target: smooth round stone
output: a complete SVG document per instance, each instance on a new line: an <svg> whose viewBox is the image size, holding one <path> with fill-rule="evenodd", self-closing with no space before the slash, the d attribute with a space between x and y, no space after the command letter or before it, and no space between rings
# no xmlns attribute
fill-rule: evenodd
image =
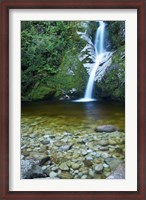
<svg viewBox="0 0 146 200"><path fill-rule="evenodd" d="M72 163L69 159L66 163L68 167L70 167ZM72 158L67 158L70 159Z"/></svg>
<svg viewBox="0 0 146 200"><path fill-rule="evenodd" d="M83 164L84 157L78 157L77 159L78 163Z"/></svg>
<svg viewBox="0 0 146 200"><path fill-rule="evenodd" d="M101 154L102 159L103 158L107 158L111 156L109 154L104 152L104 153Z"/></svg>
<svg viewBox="0 0 146 200"><path fill-rule="evenodd" d="M99 150L102 151L108 151L110 149L107 147L100 147Z"/></svg>
<svg viewBox="0 0 146 200"><path fill-rule="evenodd" d="M22 153L24 156L29 156L30 152L26 151L28 150L23 150Z"/></svg>
<svg viewBox="0 0 146 200"><path fill-rule="evenodd" d="M47 168L47 166L42 166L42 170L46 170Z"/></svg>
<svg viewBox="0 0 146 200"><path fill-rule="evenodd" d="M96 158L95 160L94 158L94 163L98 164L102 163L102 159L100 158Z"/></svg>
<svg viewBox="0 0 146 200"><path fill-rule="evenodd" d="M42 136L45 138L49 138L51 136L47 135Z"/></svg>
<svg viewBox="0 0 146 200"><path fill-rule="evenodd" d="M100 125L102 126L97 126L95 129L95 131L100 132L106 132L107 133L112 132L117 130L117 128L113 125Z"/></svg>
<svg viewBox="0 0 146 200"><path fill-rule="evenodd" d="M58 141L54 142L54 145L58 147L60 147L64 145L65 143L61 141Z"/></svg>
<svg viewBox="0 0 146 200"><path fill-rule="evenodd" d="M108 168L109 166L109 164L108 166L105 162L103 165L104 168Z"/></svg>
<svg viewBox="0 0 146 200"><path fill-rule="evenodd" d="M93 157L92 156L88 156L87 154L86 159L86 160L90 160L88 161L93 160Z"/></svg>
<svg viewBox="0 0 146 200"><path fill-rule="evenodd" d="M106 140L101 140L97 143L103 146L105 146L109 144L108 140L104 139Z"/></svg>
<svg viewBox="0 0 146 200"><path fill-rule="evenodd" d="M93 165L93 163L89 160L84 160L83 162L85 166L89 167Z"/></svg>
<svg viewBox="0 0 146 200"><path fill-rule="evenodd" d="M77 163L72 163L71 165L72 169L74 169L75 170L80 168L80 165Z"/></svg>
<svg viewBox="0 0 146 200"><path fill-rule="evenodd" d="M83 179L87 179L87 175L84 175L80 178Z"/></svg>
<svg viewBox="0 0 146 200"><path fill-rule="evenodd" d="M101 153L96 153L95 157L98 158L101 156Z"/></svg>
<svg viewBox="0 0 146 200"><path fill-rule="evenodd" d="M61 165L59 167L60 169L65 171L69 170L69 168L66 163L61 163Z"/></svg>
<svg viewBox="0 0 146 200"><path fill-rule="evenodd" d="M116 145L117 143L114 138L109 138L108 142L109 142L110 145Z"/></svg>
<svg viewBox="0 0 146 200"><path fill-rule="evenodd" d="M35 134L32 134L28 137L33 138L37 137L36 136Z"/></svg>
<svg viewBox="0 0 146 200"><path fill-rule="evenodd" d="M33 150L30 148L28 148L27 151L30 152Z"/></svg>
<svg viewBox="0 0 146 200"><path fill-rule="evenodd" d="M50 178L53 178L57 176L58 174L54 172L50 172L50 175L49 173Z"/></svg>
<svg viewBox="0 0 146 200"><path fill-rule="evenodd" d="M79 170L76 170L75 169L74 174L78 174L79 172Z"/></svg>
<svg viewBox="0 0 146 200"><path fill-rule="evenodd" d="M73 154L72 158L73 157L75 159L79 157L81 155L77 153L78 154Z"/></svg>
<svg viewBox="0 0 146 200"><path fill-rule="evenodd" d="M89 149L88 148L87 153L91 153L92 151L93 150Z"/></svg>
<svg viewBox="0 0 146 200"><path fill-rule="evenodd" d="M62 151L68 151L71 147L73 145L68 144L70 145L65 145L60 147L59 150Z"/></svg>
<svg viewBox="0 0 146 200"><path fill-rule="evenodd" d="M97 153L95 152L91 152L92 157L93 156L96 156Z"/></svg>
<svg viewBox="0 0 146 200"><path fill-rule="evenodd" d="M72 179L74 177L68 172L60 172L62 173L58 176L62 179Z"/></svg>
<svg viewBox="0 0 146 200"><path fill-rule="evenodd" d="M84 173L80 172L78 174L81 178L83 174Z"/></svg>
<svg viewBox="0 0 146 200"><path fill-rule="evenodd" d="M30 156L31 158L35 158L40 160L47 156L46 153L32 152L30 152Z"/></svg>
<svg viewBox="0 0 146 200"><path fill-rule="evenodd" d="M42 153L46 151L47 147L46 146L42 146L42 147L38 149L40 153Z"/></svg>
<svg viewBox="0 0 146 200"><path fill-rule="evenodd" d="M89 170L89 175L92 177L94 177L95 174L93 170Z"/></svg>
<svg viewBox="0 0 146 200"><path fill-rule="evenodd" d="M88 174L88 168L83 166L78 170L83 174Z"/></svg>
<svg viewBox="0 0 146 200"><path fill-rule="evenodd" d="M45 140L41 142L44 146L45 145L50 144L50 140Z"/></svg>
<svg viewBox="0 0 146 200"><path fill-rule="evenodd" d="M82 150L82 152L81 152L84 157L85 154L86 156L88 152L86 150Z"/></svg>
<svg viewBox="0 0 146 200"><path fill-rule="evenodd" d="M103 169L103 165L101 164L99 164L94 167L96 168L94 168L96 172L101 172Z"/></svg>
<svg viewBox="0 0 146 200"><path fill-rule="evenodd" d="M23 145L21 148L22 151L26 146L27 145Z"/></svg>

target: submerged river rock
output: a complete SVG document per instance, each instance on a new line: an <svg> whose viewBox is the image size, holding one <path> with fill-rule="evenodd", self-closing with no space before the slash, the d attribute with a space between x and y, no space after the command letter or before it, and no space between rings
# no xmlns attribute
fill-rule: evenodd
<svg viewBox="0 0 146 200"><path fill-rule="evenodd" d="M67 134L63 132L57 133L52 136L52 132L46 134L49 137L45 137L44 133L48 131L44 128L41 132L39 128L40 135L39 133L34 137L30 137L30 133L25 130L29 127L23 125L22 131L22 135L21 140L23 145L21 153L22 157L22 168L25 168L25 172L24 170L21 171L22 177L20 178L28 178L49 177L52 179L103 179L107 178L110 174L114 172L120 164L124 162L125 155L124 154L124 146L125 136L124 132L117 131L104 133L101 132L83 133L79 131L78 134L70 133ZM28 168L23 167L24 163ZM51 138L51 142L47 142L50 140L47 138ZM85 139L86 138L85 142L81 142ZM123 178L123 175L118 175Z"/></svg>
<svg viewBox="0 0 146 200"><path fill-rule="evenodd" d="M21 159L23 164L30 166L24 171L24 166L21 172L22 178L38 178L61 179L105 179L117 169L118 165L125 163L125 132L120 130L124 130L125 117L124 119L124 106L120 104L112 103L107 104L100 102L79 103L69 102L54 103L49 102L43 103L36 102L34 103L30 103L22 106L21 131ZM110 132L101 132L94 129L102 125L109 126L110 124L115 127L119 127L119 131L113 128ZM27 171L31 172L27 177ZM30 162L34 164L29 165Z"/></svg>

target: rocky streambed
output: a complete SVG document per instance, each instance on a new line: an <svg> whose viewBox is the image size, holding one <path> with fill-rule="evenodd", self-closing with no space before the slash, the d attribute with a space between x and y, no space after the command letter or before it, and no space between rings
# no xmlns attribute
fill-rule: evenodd
<svg viewBox="0 0 146 200"><path fill-rule="evenodd" d="M107 126L99 127L95 129L91 128L90 132L85 130L87 129L85 127L84 130L77 130L72 132L64 131L55 132L48 128L40 127L39 129L31 128L37 126L36 122L32 122L31 127L26 123L23 123L21 129L22 130L21 137L21 178L24 179L40 178L57 179L100 179L113 178L121 179L125 178L124 175L125 151L125 133L117 130L116 128L112 126L108 130Z"/></svg>

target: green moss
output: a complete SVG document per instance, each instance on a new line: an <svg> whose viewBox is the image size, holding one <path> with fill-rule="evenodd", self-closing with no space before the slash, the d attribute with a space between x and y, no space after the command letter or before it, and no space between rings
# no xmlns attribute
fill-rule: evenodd
<svg viewBox="0 0 146 200"><path fill-rule="evenodd" d="M124 46L122 46L115 52L112 58L112 62L111 66L107 69L107 72L103 78L98 84L97 82L97 87L98 95L103 98L106 98L114 100L123 101L125 100L125 67L124 50Z"/></svg>
<svg viewBox="0 0 146 200"><path fill-rule="evenodd" d="M39 85L37 88L33 88L33 89L28 95L28 99L32 100L36 100L43 99L47 96L51 98L51 94L52 96L55 92L53 89L43 85Z"/></svg>
<svg viewBox="0 0 146 200"><path fill-rule="evenodd" d="M63 61L57 74L56 79L56 87L57 93L56 91L56 96L60 96L63 94L68 94L70 90L74 89L72 88L76 89L76 96L81 96L84 91L86 85L87 77L88 76L86 71L81 62L79 61L78 56L76 49L72 49L71 51L67 51L63 59Z"/></svg>

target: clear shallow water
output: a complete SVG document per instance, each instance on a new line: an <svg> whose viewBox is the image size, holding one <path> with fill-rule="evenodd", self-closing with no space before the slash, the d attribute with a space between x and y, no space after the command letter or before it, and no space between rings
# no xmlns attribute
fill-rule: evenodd
<svg viewBox="0 0 146 200"><path fill-rule="evenodd" d="M35 102L22 104L22 108L21 112L22 116L22 125L30 127L37 128L35 127L44 128L48 128L55 132L69 131L74 132L78 131L85 132L83 131L90 132L98 125L105 124L112 124L118 127L123 130L125 129L125 108L124 104L117 103L113 102L101 102L97 101L87 102L75 102L67 101L69 102L60 101L58 102Z"/></svg>

